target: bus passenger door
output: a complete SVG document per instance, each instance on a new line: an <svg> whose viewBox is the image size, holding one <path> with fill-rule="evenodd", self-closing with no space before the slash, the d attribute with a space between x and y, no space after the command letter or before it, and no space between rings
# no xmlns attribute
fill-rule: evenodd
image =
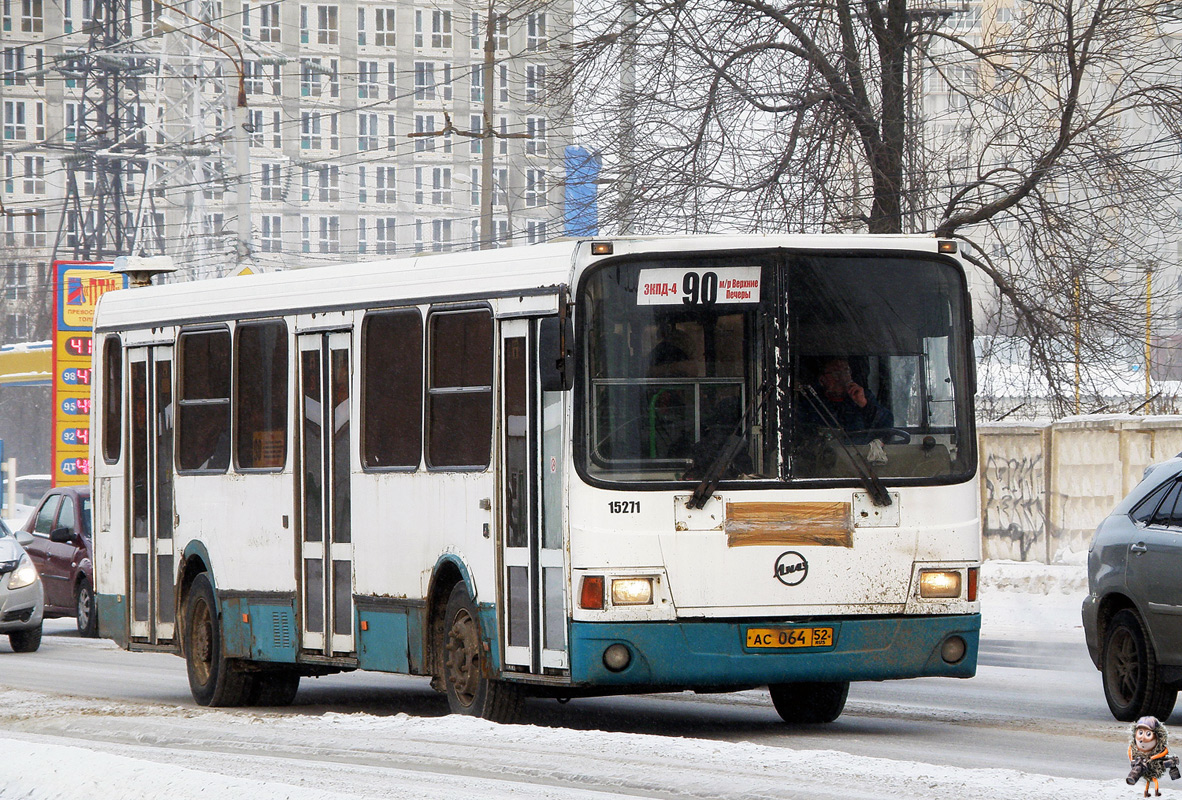
<svg viewBox="0 0 1182 800"><path fill-rule="evenodd" d="M562 527L562 429L564 392L541 392L538 376L538 319L523 319L502 321L500 328L501 367L500 462L500 544L502 548L501 601L505 664L536 674L557 674L568 668L566 626L565 566Z"/></svg>
<svg viewBox="0 0 1182 800"><path fill-rule="evenodd" d="M302 648L326 655L354 652L350 483L350 333L332 332L299 335L301 445L298 471L301 523L299 527L301 630Z"/></svg>
<svg viewBox="0 0 1182 800"><path fill-rule="evenodd" d="M128 592L131 638L155 644L173 639L176 613L175 594L176 569L173 540L173 449L172 346L151 346L128 349L130 444L125 464L130 510L126 534L130 559Z"/></svg>

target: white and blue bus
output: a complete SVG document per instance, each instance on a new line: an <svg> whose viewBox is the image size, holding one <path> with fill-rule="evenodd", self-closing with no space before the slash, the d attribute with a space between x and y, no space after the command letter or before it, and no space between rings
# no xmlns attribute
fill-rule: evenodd
<svg viewBox="0 0 1182 800"><path fill-rule="evenodd" d="M194 698L213 706L290 703L302 677L359 669L430 676L454 712L510 721L526 696L558 697L674 690L715 691L767 685L777 713L791 722L828 722L842 713L850 681L975 674L978 645L979 508L969 296L956 242L917 237L831 236L692 237L567 241L532 247L433 255L124 290L103 296L96 313L93 459L97 607L101 633L127 648L183 654Z"/></svg>

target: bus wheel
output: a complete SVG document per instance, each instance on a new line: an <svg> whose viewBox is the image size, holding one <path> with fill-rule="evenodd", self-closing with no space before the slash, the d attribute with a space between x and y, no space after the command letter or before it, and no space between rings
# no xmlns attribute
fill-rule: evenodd
<svg viewBox="0 0 1182 800"><path fill-rule="evenodd" d="M783 721L795 724L815 724L832 722L840 716L846 703L849 687L849 681L843 682L812 682L773 684L769 686L772 702Z"/></svg>
<svg viewBox="0 0 1182 800"><path fill-rule="evenodd" d="M252 676L253 687L250 700L250 705L263 706L287 706L293 702L298 690L301 676L293 670L282 670L278 671L257 673Z"/></svg>
<svg viewBox="0 0 1182 800"><path fill-rule="evenodd" d="M446 607L443 628L443 676L450 712L480 717L497 722L507 723L515 721L520 713L522 696L519 687L488 677L489 667L483 645L483 639L476 609L463 583L459 583L453 588Z"/></svg>
<svg viewBox="0 0 1182 800"><path fill-rule="evenodd" d="M188 677L192 695L199 705L216 707L245 705L249 701L253 683L252 676L230 664L224 656L213 588L206 574L202 573L194 578L185 601L184 622L185 626L184 647Z"/></svg>

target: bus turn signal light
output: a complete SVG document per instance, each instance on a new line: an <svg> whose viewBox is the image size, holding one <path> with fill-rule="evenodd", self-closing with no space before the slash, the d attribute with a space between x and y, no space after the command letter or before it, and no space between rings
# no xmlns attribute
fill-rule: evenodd
<svg viewBox="0 0 1182 800"><path fill-rule="evenodd" d="M967 596L966 599L970 602L976 602L978 594L978 589L979 567L972 567L967 570L968 576Z"/></svg>
<svg viewBox="0 0 1182 800"><path fill-rule="evenodd" d="M580 607L584 609L602 610L604 606L604 578L600 576L583 576L580 597Z"/></svg>
<svg viewBox="0 0 1182 800"><path fill-rule="evenodd" d="M922 570L920 574L920 598L958 598L961 593L961 575L959 571L943 570Z"/></svg>

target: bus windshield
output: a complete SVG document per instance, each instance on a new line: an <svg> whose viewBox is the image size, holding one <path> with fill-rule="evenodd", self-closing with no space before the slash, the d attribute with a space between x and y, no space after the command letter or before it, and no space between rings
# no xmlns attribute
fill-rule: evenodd
<svg viewBox="0 0 1182 800"><path fill-rule="evenodd" d="M953 261L911 253L829 253L783 251L637 260L615 260L587 274L579 293L584 375L580 397L580 468L589 479L615 483L701 481L714 470L720 480L827 484L865 480L867 472L887 483L944 483L972 476L974 459L963 273Z"/></svg>

